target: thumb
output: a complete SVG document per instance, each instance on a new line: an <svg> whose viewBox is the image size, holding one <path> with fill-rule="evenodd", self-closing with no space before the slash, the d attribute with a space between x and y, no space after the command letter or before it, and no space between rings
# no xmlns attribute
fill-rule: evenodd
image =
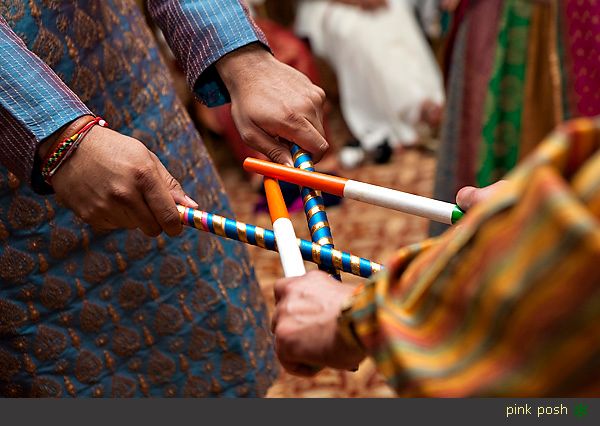
<svg viewBox="0 0 600 426"><path fill-rule="evenodd" d="M507 181L506 180L502 180L483 188L477 188L468 186L461 189L458 193L456 199L457 204L464 210L467 210L473 207L477 204L486 200L491 197L493 193L494 193L506 185Z"/></svg>
<svg viewBox="0 0 600 426"><path fill-rule="evenodd" d="M248 145L265 155L273 162L293 167L293 162L290 150L290 145L286 140L273 137L268 134L256 125L252 124L245 133L246 136L245 141Z"/></svg>
<svg viewBox="0 0 600 426"><path fill-rule="evenodd" d="M197 202L187 195L183 189L178 181L171 175L157 157L155 160L156 161L158 170L161 176L164 180L171 195L175 203L191 208L195 209L199 207Z"/></svg>
<svg viewBox="0 0 600 426"><path fill-rule="evenodd" d="M266 149L269 154L268 156L273 162L289 166L289 167L293 167L293 162L289 147L277 143Z"/></svg>
<svg viewBox="0 0 600 426"><path fill-rule="evenodd" d="M456 202L460 208L466 211L470 209L475 203L476 195L479 190L478 188L467 186L459 190L456 197Z"/></svg>

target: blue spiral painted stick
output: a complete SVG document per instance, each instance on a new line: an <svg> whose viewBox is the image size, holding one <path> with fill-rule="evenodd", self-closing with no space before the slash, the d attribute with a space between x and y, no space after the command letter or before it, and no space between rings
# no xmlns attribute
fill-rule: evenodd
<svg viewBox="0 0 600 426"><path fill-rule="evenodd" d="M320 192L307 187L302 187L301 193L305 212L312 241L321 246L333 249L334 245L330 227L324 205L323 199ZM294 167L310 172L315 172L314 166L311 155L297 145L293 144L291 150L294 163ZM337 269L333 269L324 265L320 265L319 268L330 273L335 278L341 281L340 275Z"/></svg>
<svg viewBox="0 0 600 426"><path fill-rule="evenodd" d="M192 209L179 205L177 206L182 224L223 237L239 241L273 251L278 251L273 231L227 218L200 210ZM303 259L331 269L341 270L354 275L366 278L384 269L382 265L349 253L322 246L302 239L297 239Z"/></svg>

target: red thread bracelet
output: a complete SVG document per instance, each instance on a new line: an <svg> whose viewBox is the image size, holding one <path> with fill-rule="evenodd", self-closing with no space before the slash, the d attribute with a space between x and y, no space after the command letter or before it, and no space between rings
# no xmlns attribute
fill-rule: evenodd
<svg viewBox="0 0 600 426"><path fill-rule="evenodd" d="M101 117L95 117L92 121L88 122L83 128L73 135L65 139L58 144L48 153L44 159L41 173L45 181L49 184L52 177L64 163L75 151L83 139L94 125L99 125L106 128L107 124Z"/></svg>

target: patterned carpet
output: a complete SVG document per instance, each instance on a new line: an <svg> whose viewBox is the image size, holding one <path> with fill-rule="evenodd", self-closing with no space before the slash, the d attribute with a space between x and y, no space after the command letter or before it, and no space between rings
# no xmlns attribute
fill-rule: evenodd
<svg viewBox="0 0 600 426"><path fill-rule="evenodd" d="M341 205L328 209L329 220L337 248L383 263L398 247L422 240L425 236L428 224L426 220L346 199ZM372 363L367 361L354 373L325 370L312 379L299 378L283 372L269 392L269 397L388 397L394 395L376 371ZM385 186L426 196L431 196L435 167L435 155L416 149L405 149L395 153L390 163L385 165L367 165L351 171L342 172L345 177ZM270 219L266 213L255 214L253 210L258 197L239 167L226 160L222 153L215 153L216 161L233 206L239 220L271 229ZM250 252L261 287L271 310L274 302L272 288L275 281L283 275L277 254L250 246ZM296 212L292 217L297 234L301 238L310 239L304 212ZM333 146L339 146L347 135L343 126L335 118L331 124ZM358 283L360 279L344 273L343 282Z"/></svg>

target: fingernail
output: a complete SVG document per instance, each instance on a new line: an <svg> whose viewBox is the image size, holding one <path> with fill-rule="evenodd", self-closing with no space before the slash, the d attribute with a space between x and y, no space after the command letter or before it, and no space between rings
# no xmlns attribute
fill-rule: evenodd
<svg viewBox="0 0 600 426"><path fill-rule="evenodd" d="M192 199L186 194L185 197L185 199L188 205L188 207L197 208L199 204Z"/></svg>

